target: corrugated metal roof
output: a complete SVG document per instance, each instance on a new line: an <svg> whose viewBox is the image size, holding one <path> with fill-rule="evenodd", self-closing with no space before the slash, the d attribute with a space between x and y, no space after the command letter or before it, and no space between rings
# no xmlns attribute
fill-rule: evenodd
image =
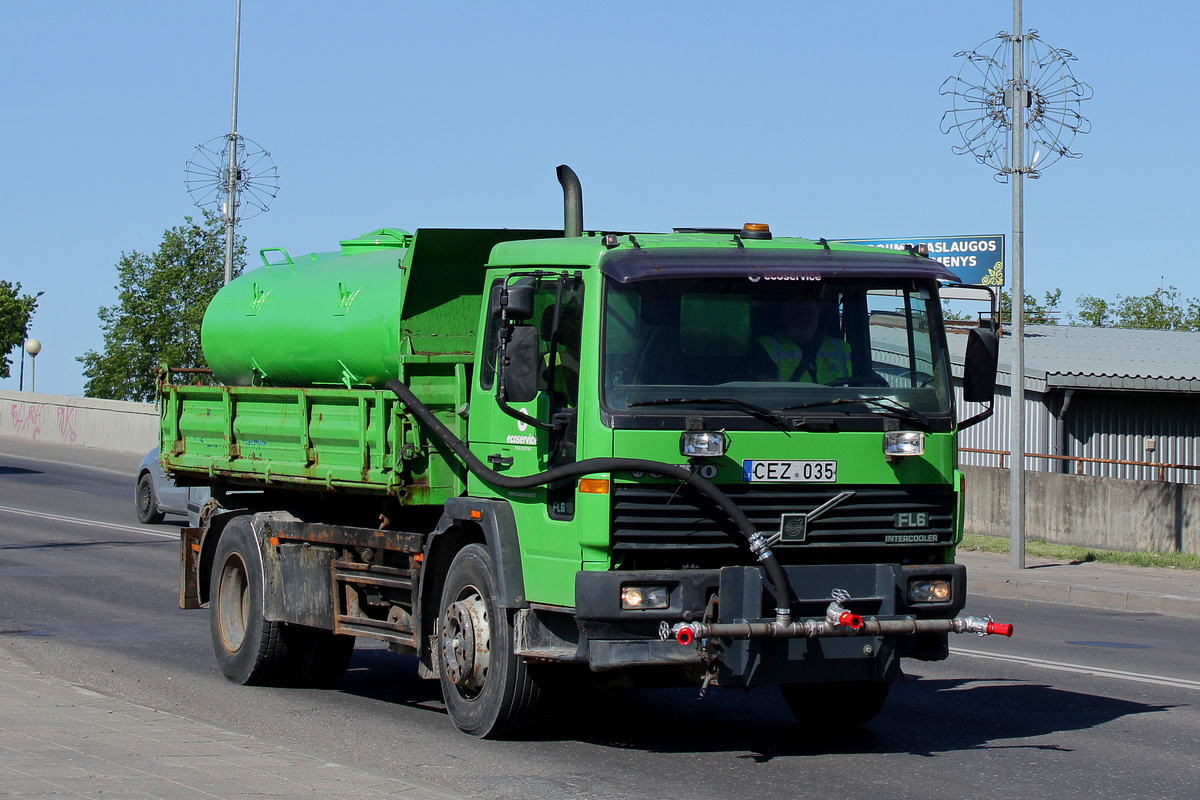
<svg viewBox="0 0 1200 800"><path fill-rule="evenodd" d="M1172 331L1074 326L1028 325L1025 338L1025 376L1027 388L1036 391L1058 388L1177 392L1200 392L1200 333ZM998 383L1011 386L1012 337L1001 338ZM956 375L960 375L966 341L965 331L958 329L948 334L950 352Z"/></svg>

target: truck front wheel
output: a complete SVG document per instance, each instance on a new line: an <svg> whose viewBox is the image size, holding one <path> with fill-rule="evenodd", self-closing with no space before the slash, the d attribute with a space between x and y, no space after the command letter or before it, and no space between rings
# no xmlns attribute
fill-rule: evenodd
<svg viewBox="0 0 1200 800"><path fill-rule="evenodd" d="M527 726L534 714L540 690L530 675L527 666L513 651L513 632L505 610L497 605L493 563L490 553L483 545L469 544L456 554L447 573L439 607L438 638L441 688L449 716L457 728L465 733L482 738L496 738L515 735Z"/></svg>

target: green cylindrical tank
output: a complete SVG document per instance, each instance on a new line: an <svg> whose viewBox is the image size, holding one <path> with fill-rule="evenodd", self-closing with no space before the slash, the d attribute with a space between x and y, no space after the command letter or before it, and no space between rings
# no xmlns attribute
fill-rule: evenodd
<svg viewBox="0 0 1200 800"><path fill-rule="evenodd" d="M205 314L202 329L202 347L216 378L227 385L312 386L377 386L398 375L402 299L402 262L415 238L403 230L384 228L341 243L340 252L314 253L293 261L286 251L276 250L283 258L240 276L215 294Z"/></svg>

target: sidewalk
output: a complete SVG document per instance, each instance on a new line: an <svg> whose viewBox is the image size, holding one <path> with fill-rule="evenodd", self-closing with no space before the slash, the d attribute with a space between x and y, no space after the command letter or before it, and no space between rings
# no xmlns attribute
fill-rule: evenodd
<svg viewBox="0 0 1200 800"><path fill-rule="evenodd" d="M1016 570L1009 566L1009 555L971 551L958 551L957 560L966 566L968 577L968 596L983 595L1115 610L1200 618L1200 571L1177 569L1113 565L1094 562L1078 563L1050 560L1027 556L1025 570Z"/></svg>
<svg viewBox="0 0 1200 800"><path fill-rule="evenodd" d="M333 763L200 722L104 696L42 673L11 656L0 643L0 797L39 798L47 797L158 800L214 800L250 798L405 798L413 800L450 800L454 797L421 785Z"/></svg>

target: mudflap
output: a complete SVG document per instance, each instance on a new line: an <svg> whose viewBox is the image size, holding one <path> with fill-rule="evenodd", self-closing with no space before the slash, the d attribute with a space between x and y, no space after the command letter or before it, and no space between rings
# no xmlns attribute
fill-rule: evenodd
<svg viewBox="0 0 1200 800"><path fill-rule="evenodd" d="M849 637L795 638L719 639L718 684L724 687L792 683L846 681L889 681L899 674L900 657L895 637L862 635ZM897 593L902 567L888 564L836 565L784 566L792 591L792 618L824 617L834 589L845 589L853 599L843 604L851 611L862 616L886 617L897 613ZM775 617L769 587L764 585L764 573L759 567L728 567L721 570L718 622L770 621Z"/></svg>

